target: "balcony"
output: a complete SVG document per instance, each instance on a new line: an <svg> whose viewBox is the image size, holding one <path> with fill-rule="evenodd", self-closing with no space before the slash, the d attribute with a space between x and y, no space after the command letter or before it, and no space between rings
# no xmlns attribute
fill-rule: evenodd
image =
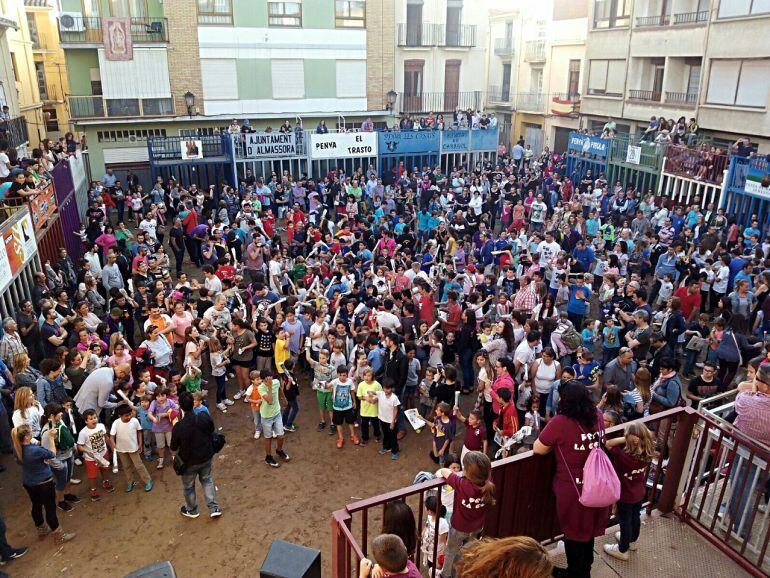
<svg viewBox="0 0 770 578"><path fill-rule="evenodd" d="M458 107L466 110L468 109L479 110L483 107L483 92L479 91L471 91L467 92L451 92L447 93L441 92L422 93L417 95L400 93L399 96L400 108L400 112L413 114L433 112L438 113L450 113L455 111Z"/></svg>
<svg viewBox="0 0 770 578"><path fill-rule="evenodd" d="M512 56L514 52L513 39L509 37L503 37L501 38L496 38L494 41L494 54L498 56L504 57L508 57Z"/></svg>
<svg viewBox="0 0 770 578"><path fill-rule="evenodd" d="M35 35L31 34L32 50L36 52L40 51L55 50L57 44L48 35L37 32Z"/></svg>
<svg viewBox="0 0 770 578"><path fill-rule="evenodd" d="M81 17L63 16L58 19L58 26L61 44L103 44L102 17ZM131 18L131 34L133 43L163 43L168 41L167 18Z"/></svg>
<svg viewBox="0 0 770 578"><path fill-rule="evenodd" d="M661 102L661 92L654 91L650 90L638 90L634 89L629 91L629 100L639 101L646 102Z"/></svg>
<svg viewBox="0 0 770 578"><path fill-rule="evenodd" d="M709 10L699 11L675 14L673 20L673 25L701 24L705 24L709 18Z"/></svg>
<svg viewBox="0 0 770 578"><path fill-rule="evenodd" d="M469 25L447 26L443 24L436 24L424 23L415 25L407 22L407 24L397 24L397 43L398 47L415 48L440 47L459 48L467 48L476 46L477 25Z"/></svg>
<svg viewBox="0 0 770 578"><path fill-rule="evenodd" d="M545 95L541 92L530 92L526 93L520 93L517 95L516 106L518 111L528 111L542 113L544 109Z"/></svg>
<svg viewBox="0 0 770 578"><path fill-rule="evenodd" d="M557 116L576 118L579 116L580 111L581 97L579 93L554 93L550 95L550 114Z"/></svg>
<svg viewBox="0 0 770 578"><path fill-rule="evenodd" d="M510 87L498 86L490 86L488 89L488 96L487 101L490 103L512 103Z"/></svg>
<svg viewBox="0 0 770 578"><path fill-rule="evenodd" d="M7 140L10 147L15 149L26 144L29 140L27 124L26 118L22 117L11 118L7 123L0 122L0 139Z"/></svg>
<svg viewBox="0 0 770 578"><path fill-rule="evenodd" d="M654 16L636 17L636 27L650 27L667 26L670 21L668 15L658 15Z"/></svg>
<svg viewBox="0 0 770 578"><path fill-rule="evenodd" d="M525 48L524 60L528 62L543 62L546 60L545 47L545 40L526 41Z"/></svg>
<svg viewBox="0 0 770 578"><path fill-rule="evenodd" d="M683 13L648 16L641 16L636 18L636 28L653 27L661 27L673 25L690 25L705 24L709 18L709 10L703 11L687 12Z"/></svg>
<svg viewBox="0 0 770 578"><path fill-rule="evenodd" d="M663 171L665 173L715 185L721 185L724 173L729 164L729 156L723 152L713 152L706 146L696 149L675 145L668 145L665 150L665 161Z"/></svg>
<svg viewBox="0 0 770 578"><path fill-rule="evenodd" d="M678 105L684 105L690 108L694 108L698 98L697 93L687 92L684 93L680 92L675 92L665 91L665 101L667 104Z"/></svg>
<svg viewBox="0 0 770 578"><path fill-rule="evenodd" d="M173 97L141 99L108 99L101 96L72 96L68 97L71 118L76 119L118 118L137 117L151 117L174 116L174 106Z"/></svg>

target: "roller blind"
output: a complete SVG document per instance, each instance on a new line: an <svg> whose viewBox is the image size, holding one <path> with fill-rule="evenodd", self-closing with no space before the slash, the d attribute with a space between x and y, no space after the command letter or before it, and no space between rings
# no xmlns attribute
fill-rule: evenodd
<svg viewBox="0 0 770 578"><path fill-rule="evenodd" d="M235 59L201 59L201 70L204 99L217 100L238 100L237 74Z"/></svg>
<svg viewBox="0 0 770 578"><path fill-rule="evenodd" d="M589 90L592 91L604 92L606 86L606 82L608 66L608 60L590 60L589 79Z"/></svg>
<svg viewBox="0 0 770 578"><path fill-rule="evenodd" d="M280 59L271 61L271 69L273 93L273 98L304 98L305 94L304 77L304 60L288 60Z"/></svg>
<svg viewBox="0 0 770 578"><path fill-rule="evenodd" d="M608 65L607 82L606 93L622 95L624 93L625 75L625 60L611 60Z"/></svg>
<svg viewBox="0 0 770 578"><path fill-rule="evenodd" d="M709 77L709 83L707 95L707 102L715 104L734 104L736 88L737 87L740 68L740 61L734 60L712 60Z"/></svg>
<svg viewBox="0 0 770 578"><path fill-rule="evenodd" d="M338 60L336 63L336 93L337 97L343 98L366 97L366 61L344 60Z"/></svg>
<svg viewBox="0 0 770 578"><path fill-rule="evenodd" d="M742 63L740 78L735 104L740 106L763 107L767 106L768 94L770 87L770 60L747 60Z"/></svg>

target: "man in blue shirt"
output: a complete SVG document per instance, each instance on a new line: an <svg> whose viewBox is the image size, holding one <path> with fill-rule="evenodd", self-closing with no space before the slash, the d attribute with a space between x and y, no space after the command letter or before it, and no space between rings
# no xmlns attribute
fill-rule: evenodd
<svg viewBox="0 0 770 578"><path fill-rule="evenodd" d="M573 252L573 256L583 265L585 272L589 272L592 265L595 261L595 254L593 248L586 245L584 239L579 239Z"/></svg>
<svg viewBox="0 0 770 578"><path fill-rule="evenodd" d="M676 254L674 246L668 246L666 253L661 254L656 265L655 272L655 277L662 278L666 273L670 273L675 281L678 280L679 272L676 267L678 258Z"/></svg>
<svg viewBox="0 0 770 578"><path fill-rule="evenodd" d="M570 294L567 306L567 316L579 333L582 329L583 320L590 310L591 289L585 283L585 277L579 274L574 284L570 286Z"/></svg>

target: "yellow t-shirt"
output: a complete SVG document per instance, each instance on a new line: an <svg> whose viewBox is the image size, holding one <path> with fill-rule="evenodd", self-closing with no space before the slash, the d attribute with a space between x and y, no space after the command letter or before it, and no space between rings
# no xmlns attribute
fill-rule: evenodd
<svg viewBox="0 0 770 578"><path fill-rule="evenodd" d="M369 383L362 381L358 384L357 395L360 401L360 415L363 417L378 417L378 404L366 401L366 393L371 391L374 395L375 393L382 390L381 384L377 381Z"/></svg>
<svg viewBox="0 0 770 578"><path fill-rule="evenodd" d="M274 349L274 357L278 373L283 374L284 372L281 364L285 362L290 357L290 353L287 340L283 340L277 338L275 342Z"/></svg>

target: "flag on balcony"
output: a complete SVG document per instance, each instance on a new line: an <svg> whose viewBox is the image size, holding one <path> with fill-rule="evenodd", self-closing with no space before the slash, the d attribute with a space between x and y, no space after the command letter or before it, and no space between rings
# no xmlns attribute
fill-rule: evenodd
<svg viewBox="0 0 770 578"><path fill-rule="evenodd" d="M106 60L113 61L129 61L133 59L133 46L131 32L131 20L127 17L111 17L103 19L103 40Z"/></svg>
<svg viewBox="0 0 770 578"><path fill-rule="evenodd" d="M580 109L580 101L573 98L572 99L566 98L561 98L553 95L551 105L551 114L558 116L574 116L578 114Z"/></svg>

